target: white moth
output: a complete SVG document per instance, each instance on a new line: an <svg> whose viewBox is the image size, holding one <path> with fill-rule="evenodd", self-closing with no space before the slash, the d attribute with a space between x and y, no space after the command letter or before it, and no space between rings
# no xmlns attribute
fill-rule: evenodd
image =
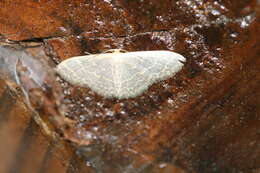
<svg viewBox="0 0 260 173"><path fill-rule="evenodd" d="M111 53L97 54L83 56L73 57L62 62L57 67L57 73L65 80L71 84L83 87L87 87L99 94L107 98L115 98L122 99L135 97L142 94L149 86L158 81L164 80L172 76L176 73L181 70L186 60L182 55L169 51L146 51L128 52L124 53L117 51Z"/></svg>

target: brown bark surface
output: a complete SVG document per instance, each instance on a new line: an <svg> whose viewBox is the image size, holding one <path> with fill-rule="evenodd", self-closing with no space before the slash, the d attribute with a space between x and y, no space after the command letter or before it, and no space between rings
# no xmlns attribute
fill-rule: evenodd
<svg viewBox="0 0 260 173"><path fill-rule="evenodd" d="M119 0L86 0L63 1L3 0L0 4L0 45L9 45L7 49L0 49L0 68L0 78L5 79L0 81L0 138L5 140L0 145L0 168L0 172L60 172L169 172L184 173L232 172L256 173L260 171L260 86L259 5L256 0L237 1L233 0L216 1L186 0L151 0L137 1ZM147 50L171 50L181 54L187 58L185 66L176 76L153 85L143 94L135 98L120 100L103 98L89 89L72 86L61 79L54 73L53 67L63 60L78 55L103 52L114 48L121 48L128 51ZM33 158L35 164L29 164ZM11 147L5 150L6 145Z"/></svg>

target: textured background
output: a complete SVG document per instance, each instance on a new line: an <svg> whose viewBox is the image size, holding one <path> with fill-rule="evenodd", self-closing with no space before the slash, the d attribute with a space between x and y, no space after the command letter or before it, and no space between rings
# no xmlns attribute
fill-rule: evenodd
<svg viewBox="0 0 260 173"><path fill-rule="evenodd" d="M184 69L175 77L154 85L143 95L134 99L118 101L105 99L86 89L70 86L61 81L55 83L52 77L45 73L49 67L36 68L36 64L25 63L27 70L31 68L34 75L29 75L19 67L22 88L31 89L27 93L31 102L41 119L25 105L22 92L17 86L8 80L0 80L0 135L1 139L0 150L0 172L124 172L194 172L198 173L219 172L234 172L255 173L260 172L260 128L260 99L259 16L259 5L256 0L239 1L235 0L212 1L192 0L146 0L142 1L132 0L88 1L84 0L62 1L2 0L0 4L0 44L21 48L36 59L48 62L49 66L54 66L59 62L72 56L101 52L113 48L122 48L129 51L162 49L173 50L183 55L188 59ZM55 99L59 100L67 108L69 121L64 124L63 119L52 120L57 116ZM49 85L39 87L33 82L39 75ZM5 59L13 56L19 58L19 54L7 54L0 52L1 58ZM59 92L65 95L64 100L54 94ZM30 59L23 57L24 63ZM60 92L58 85L62 86Z"/></svg>

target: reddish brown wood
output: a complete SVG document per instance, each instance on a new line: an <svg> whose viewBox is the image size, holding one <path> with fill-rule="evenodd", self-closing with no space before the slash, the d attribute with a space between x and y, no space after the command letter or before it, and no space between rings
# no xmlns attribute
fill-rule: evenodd
<svg viewBox="0 0 260 173"><path fill-rule="evenodd" d="M189 0L173 1L128 1L124 0L106 1L33 1L23 0L15 1L5 0L0 2L0 27L1 43L23 48L37 60L46 63L39 69L39 62L28 66L29 58L25 58L17 67L22 83L21 88L30 88L28 92L31 103L40 116L39 127L32 118L33 112L25 106L21 91L16 89L17 85L10 85L13 81L6 80L0 83L0 138L5 140L0 145L1 158L0 171L9 172L18 169L22 172L35 172L39 170L44 172L90 172L94 170L101 172L119 172L123 170L131 172L194 172L198 173L217 172L234 172L255 173L259 172L260 158L259 138L260 116L260 94L259 21L259 5L256 0L238 1L233 0L215 1L193 1ZM71 86L60 80L56 83L51 67L68 57L90 53L98 53L112 48L122 48L129 51L163 49L173 50L184 55L187 59L185 66L174 78L155 84L141 96L126 100L115 100L105 99L86 88ZM28 70L32 70L36 76L43 76L44 85L40 86L35 82L35 78L29 75ZM42 124L46 124L50 132L47 136ZM60 114L60 110L67 111L67 117ZM58 136L55 140L50 135ZM4 55L0 56L6 58L12 57ZM29 163L34 158L34 164ZM10 148L5 151L7 144ZM86 163L92 166L87 168ZM13 133L15 137L8 135Z"/></svg>

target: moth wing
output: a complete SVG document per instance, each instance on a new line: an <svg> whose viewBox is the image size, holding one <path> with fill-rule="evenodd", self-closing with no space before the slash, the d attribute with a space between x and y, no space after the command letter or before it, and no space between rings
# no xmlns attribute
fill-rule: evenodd
<svg viewBox="0 0 260 173"><path fill-rule="evenodd" d="M120 56L116 57L122 59L118 65L118 74L116 78L115 86L118 94L122 97L128 97L131 95L135 96L140 94L156 81L160 81L172 76L182 68L185 59L182 55L168 51L141 51L137 52L132 52L120 54Z"/></svg>
<svg viewBox="0 0 260 173"><path fill-rule="evenodd" d="M71 84L83 87L88 87L95 91L96 92L102 95L109 96L110 94L108 93L113 93L114 87L113 78L113 74L111 64L108 58L99 57L99 55L88 55L86 56L75 57L64 61L57 66L57 71L60 76Z"/></svg>

